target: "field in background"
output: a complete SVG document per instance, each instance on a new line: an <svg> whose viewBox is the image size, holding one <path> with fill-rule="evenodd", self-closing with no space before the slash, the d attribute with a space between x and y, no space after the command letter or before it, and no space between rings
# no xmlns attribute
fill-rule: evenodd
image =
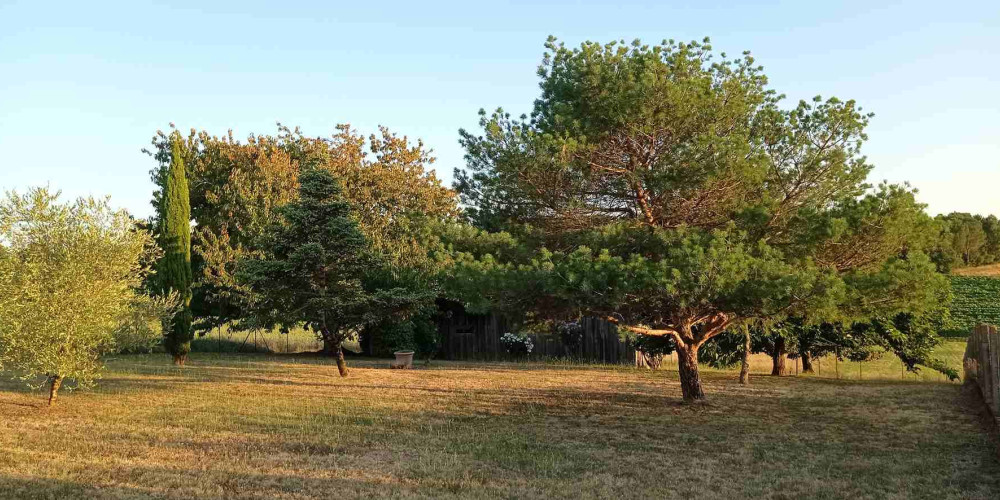
<svg viewBox="0 0 1000 500"><path fill-rule="evenodd" d="M902 362L893 354L885 352L880 359L861 363L838 360L832 355L814 360L814 374L799 374L806 377L851 380L893 380L935 382L947 382L947 376L928 368L921 367L917 373L906 372ZM956 370L962 377L962 365L966 345L964 340L946 339L934 350L934 356ZM771 373L771 358L765 355L754 355L751 359L751 365L754 371L764 373ZM800 360L787 359L786 368L793 376L801 366ZM676 357L670 359L669 369L676 370Z"/></svg>
<svg viewBox="0 0 1000 500"><path fill-rule="evenodd" d="M1000 279L995 277L980 275L970 275L968 276L950 276L953 295L953 300L950 308L953 330L942 332L942 336L967 337L973 328L980 323L1000 324Z"/></svg>
<svg viewBox="0 0 1000 500"><path fill-rule="evenodd" d="M291 353L314 352L322 350L322 342L318 340L315 333L300 328L292 329L288 334L283 334L276 331L248 332L234 331L227 326L222 328L213 330L202 336L197 336L192 342L192 352L255 353ZM361 350L356 340L345 342L345 347L356 352Z"/></svg>
<svg viewBox="0 0 1000 500"><path fill-rule="evenodd" d="M54 409L43 408L44 396L12 382L0 382L0 496L19 498L356 498L361 496L407 498L744 498L997 498L1000 494L1000 460L979 419L980 406L956 384L894 380L891 362L864 372L887 374L887 380L839 380L822 377L769 377L767 359L755 359L752 386L739 386L732 371L704 370L709 405L682 405L676 372L550 363L436 363L411 370L389 370L385 360L352 361L351 377L340 379L332 362L314 356L194 353L185 369L174 368L164 355L123 356L110 361L105 378L95 390L65 394Z"/></svg>
<svg viewBox="0 0 1000 500"><path fill-rule="evenodd" d="M1000 263L981 266L953 269L950 274L962 276L989 276L1000 277Z"/></svg>

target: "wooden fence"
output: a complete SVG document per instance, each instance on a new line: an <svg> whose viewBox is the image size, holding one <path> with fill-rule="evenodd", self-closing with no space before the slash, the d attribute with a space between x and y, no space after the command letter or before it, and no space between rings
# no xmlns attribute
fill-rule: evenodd
<svg viewBox="0 0 1000 500"><path fill-rule="evenodd" d="M459 360L501 360L510 358L501 340L503 334L511 331L509 322L497 315L470 315L459 307L452 309L438 320L438 330L442 341L438 356L444 359ZM606 321L594 318L585 318L581 320L582 333L578 342L568 346L559 335L552 334L540 335L528 335L535 346L529 359L565 358L587 362L610 364L636 364L636 350L619 337L616 326Z"/></svg>
<svg viewBox="0 0 1000 500"><path fill-rule="evenodd" d="M1000 424L1000 335L997 331L997 327L981 324L973 329L973 333L968 339L964 360L965 380L976 384L979 389L986 405Z"/></svg>

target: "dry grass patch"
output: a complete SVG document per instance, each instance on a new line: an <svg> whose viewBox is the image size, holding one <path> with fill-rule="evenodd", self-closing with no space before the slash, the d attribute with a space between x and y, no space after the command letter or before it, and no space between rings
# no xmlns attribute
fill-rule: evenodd
<svg viewBox="0 0 1000 500"><path fill-rule="evenodd" d="M279 356L194 355L186 369L174 369L164 355L123 357L110 362L107 375L96 391L69 393L51 410L42 407L43 397L9 382L0 387L0 496L12 498L354 498L358 497L455 498L727 498L744 496L782 498L997 498L1000 493L1000 459L959 386L947 383L756 377L751 387L740 387L730 372L706 372L709 405L683 406L675 371L647 372L622 368L545 365L437 363L429 369L388 370L386 361L355 361L350 379L338 378L335 365L316 358Z"/></svg>
<svg viewBox="0 0 1000 500"><path fill-rule="evenodd" d="M1000 276L1000 263L996 263L987 265L954 269L951 272L951 274L962 276Z"/></svg>

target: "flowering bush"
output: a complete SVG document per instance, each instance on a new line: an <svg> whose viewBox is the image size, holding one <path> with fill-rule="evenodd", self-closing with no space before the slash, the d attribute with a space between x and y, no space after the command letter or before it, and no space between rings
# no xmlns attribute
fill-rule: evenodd
<svg viewBox="0 0 1000 500"><path fill-rule="evenodd" d="M509 354L529 354L532 352L534 345L532 339L523 334L507 332L501 337L501 341Z"/></svg>
<svg viewBox="0 0 1000 500"><path fill-rule="evenodd" d="M563 322L558 324L556 329L563 344L570 349L574 349L581 344L583 334L583 327L581 322Z"/></svg>

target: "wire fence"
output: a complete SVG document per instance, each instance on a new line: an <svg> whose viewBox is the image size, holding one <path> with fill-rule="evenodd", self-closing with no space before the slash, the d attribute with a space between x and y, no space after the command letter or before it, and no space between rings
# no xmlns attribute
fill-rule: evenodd
<svg viewBox="0 0 1000 500"><path fill-rule="evenodd" d="M1000 337L996 326L982 324L975 327L967 342L964 360L965 380L976 384L980 391L986 405L1000 424Z"/></svg>

